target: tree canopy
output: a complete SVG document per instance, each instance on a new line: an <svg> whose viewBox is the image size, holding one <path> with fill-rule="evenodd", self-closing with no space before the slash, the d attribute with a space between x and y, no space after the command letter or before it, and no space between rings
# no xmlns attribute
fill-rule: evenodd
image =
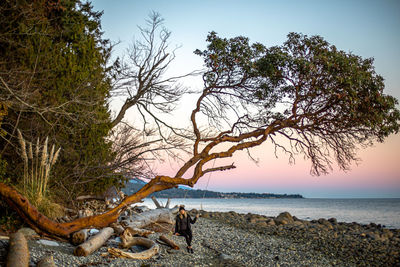
<svg viewBox="0 0 400 267"><path fill-rule="evenodd" d="M319 36L308 36L296 33L290 33L286 42L281 46L266 47L260 43L250 44L248 38L240 37L229 39L218 37L214 31L207 36L208 46L204 51L196 50L195 53L203 57L207 69L203 76L204 88L197 107L192 116L198 144L206 143L212 140L219 143L233 139L240 144L237 148L251 146L262 139L271 141L276 147L288 153L291 157L295 154L302 154L311 160L313 174L327 173L332 167L333 159L341 169L348 169L353 161L357 160L356 153L358 146L369 145L376 141L382 142L389 134L398 132L400 115L395 97L383 94L384 85L383 78L375 72L372 58L364 59L359 56L339 50ZM197 129L194 116L199 112L204 113L221 132L216 136L204 138Z"/></svg>

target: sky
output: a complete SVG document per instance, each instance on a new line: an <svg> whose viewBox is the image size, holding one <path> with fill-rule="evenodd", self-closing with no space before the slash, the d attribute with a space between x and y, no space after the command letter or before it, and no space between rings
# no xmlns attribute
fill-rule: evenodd
<svg viewBox="0 0 400 267"><path fill-rule="evenodd" d="M298 32L308 35L320 35L339 49L359 55L365 58L373 57L376 70L385 80L385 93L400 99L400 16L400 1L380 0L315 1L309 0L278 1L256 0L205 0L201 1L179 0L114 1L104 0L92 0L95 10L104 11L102 18L102 26L104 37L119 43L115 48L115 56L122 55L135 36L139 35L138 25L143 25L150 12L156 11L165 19L164 24L172 33L170 40L171 47L179 46L175 59L170 68L170 74L182 74L202 68L202 59L193 54L194 49L206 49L206 36L211 31L217 32L219 36L228 38L242 35L250 38L250 42L260 42L267 46L281 45L289 32ZM235 162L236 169L204 176L194 188L231 192L248 192L299 193L306 197L321 198L381 198L400 197L400 134L390 136L384 143L359 151L358 156L362 161L348 172L339 171L337 167L330 174L317 177L310 175L310 163L298 157L295 165L289 165L286 155L279 155L276 159L271 146L266 144L255 149L253 156L259 160L257 164L250 160L246 154L240 152L227 162ZM189 120L189 113L193 106L193 99L184 99L179 108L178 120ZM154 169L159 173L172 175L179 165L173 162L167 161L163 164L157 163ZM185 85L195 89L201 89L202 84L200 78L185 81ZM111 106L114 111L118 109L120 102L114 101ZM135 114L129 112L127 120L135 120Z"/></svg>

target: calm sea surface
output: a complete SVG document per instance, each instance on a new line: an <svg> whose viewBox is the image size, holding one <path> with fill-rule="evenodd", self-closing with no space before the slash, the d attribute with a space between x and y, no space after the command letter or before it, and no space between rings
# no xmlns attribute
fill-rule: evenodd
<svg viewBox="0 0 400 267"><path fill-rule="evenodd" d="M234 211L240 213L246 213L250 212L268 216L277 216L280 212L287 211L298 218L309 220L323 218L327 219L333 217L342 222L356 222L366 224L372 222L384 225L389 228L400 228L400 199L171 199L171 207L180 204L184 204L187 209L201 209L209 211ZM143 204L151 208L156 208L151 199L145 199ZM159 201L165 204L167 199L159 199Z"/></svg>

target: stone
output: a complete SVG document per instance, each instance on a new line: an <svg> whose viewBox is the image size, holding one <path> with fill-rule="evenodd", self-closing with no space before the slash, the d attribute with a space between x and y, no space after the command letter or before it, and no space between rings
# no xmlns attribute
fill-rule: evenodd
<svg viewBox="0 0 400 267"><path fill-rule="evenodd" d="M58 242L49 240L41 239L37 241L37 243L48 246L60 246Z"/></svg>
<svg viewBox="0 0 400 267"><path fill-rule="evenodd" d="M267 227L268 225L266 221L258 221L256 224L257 227Z"/></svg>
<svg viewBox="0 0 400 267"><path fill-rule="evenodd" d="M328 220L331 224L336 225L337 225L337 219L335 218L329 218Z"/></svg>
<svg viewBox="0 0 400 267"><path fill-rule="evenodd" d="M381 241L381 236L379 234L372 232L368 232L366 235L367 237L373 240L380 241Z"/></svg>
<svg viewBox="0 0 400 267"><path fill-rule="evenodd" d="M384 234L380 235L388 239L394 238L392 237L394 236L393 232L388 229L383 229L383 233Z"/></svg>
<svg viewBox="0 0 400 267"><path fill-rule="evenodd" d="M304 226L302 221L295 221L293 224L293 225L298 226Z"/></svg>
<svg viewBox="0 0 400 267"><path fill-rule="evenodd" d="M276 224L279 225L283 225L287 224L291 223L290 224L294 222L293 218L290 214L289 212L284 212L282 213L281 213L274 219Z"/></svg>
<svg viewBox="0 0 400 267"><path fill-rule="evenodd" d="M258 218L254 217L250 217L249 219L248 217L248 221L253 224L257 223L258 222Z"/></svg>
<svg viewBox="0 0 400 267"><path fill-rule="evenodd" d="M233 257L229 255L222 253L220 253L219 258L220 260L227 261L233 260Z"/></svg>
<svg viewBox="0 0 400 267"><path fill-rule="evenodd" d="M90 235L94 235L100 232L99 231L98 229L90 229L89 232Z"/></svg>
<svg viewBox="0 0 400 267"><path fill-rule="evenodd" d="M208 212L202 212L202 213L201 217L206 218L210 218L210 216Z"/></svg>

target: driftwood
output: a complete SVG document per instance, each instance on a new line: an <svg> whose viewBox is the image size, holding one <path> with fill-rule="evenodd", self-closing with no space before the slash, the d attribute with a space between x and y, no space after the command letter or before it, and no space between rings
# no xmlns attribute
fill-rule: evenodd
<svg viewBox="0 0 400 267"><path fill-rule="evenodd" d="M27 267L29 264L29 251L27 241L25 237L22 233L18 232L17 232L13 234L12 234L10 238L9 250L7 260L7 267Z"/></svg>
<svg viewBox="0 0 400 267"><path fill-rule="evenodd" d="M142 228L153 223L158 223L163 222L171 224L175 223L174 222L173 214L178 211L177 207L175 207L171 209L165 209L165 208L146 211L147 212L133 214L130 218L125 220L121 221L121 225L125 227L138 228Z"/></svg>
<svg viewBox="0 0 400 267"><path fill-rule="evenodd" d="M108 248L108 252L112 255L118 257L120 257L132 259L148 259L152 257L158 253L159 251L159 246L153 241L149 239L141 237L134 237L128 245L129 245L129 247L137 245L142 246L147 248L147 250L140 252L134 253L126 252L122 250L114 248Z"/></svg>
<svg viewBox="0 0 400 267"><path fill-rule="evenodd" d="M157 209L159 209L163 208L161 205L153 195L151 198L156 206Z"/></svg>
<svg viewBox="0 0 400 267"><path fill-rule="evenodd" d="M166 237L167 236L162 235L158 238L162 241L168 245L172 248L176 250L179 250L180 248L176 243Z"/></svg>
<svg viewBox="0 0 400 267"><path fill-rule="evenodd" d="M84 195L80 196L79 196L74 200L78 201L91 200L96 200L105 201L105 200L104 196L100 195Z"/></svg>
<svg viewBox="0 0 400 267"><path fill-rule="evenodd" d="M169 197L166 203L165 208L169 208L171 199Z"/></svg>
<svg viewBox="0 0 400 267"><path fill-rule="evenodd" d="M87 256L89 255L101 247L111 236L114 232L113 228L109 227L105 227L107 228L104 228L98 233L82 244L75 248L74 253L74 255L79 256Z"/></svg>
<svg viewBox="0 0 400 267"><path fill-rule="evenodd" d="M112 223L111 225L110 223L110 228L111 226L114 230L115 234L119 236L120 235L125 231L123 230L125 230L123 226L118 223Z"/></svg>
<svg viewBox="0 0 400 267"><path fill-rule="evenodd" d="M37 267L56 267L54 260L52 255L48 255L41 259L37 265Z"/></svg>
<svg viewBox="0 0 400 267"><path fill-rule="evenodd" d="M154 233L153 231L145 230L147 229L142 229L127 227L121 235L120 237L121 239L121 246L124 248L131 246L130 244L135 237L133 236L138 235L142 237L146 237L149 235Z"/></svg>
<svg viewBox="0 0 400 267"><path fill-rule="evenodd" d="M87 240L88 236L89 229L83 229L79 231L72 234L71 243L74 245L79 245L83 243Z"/></svg>

